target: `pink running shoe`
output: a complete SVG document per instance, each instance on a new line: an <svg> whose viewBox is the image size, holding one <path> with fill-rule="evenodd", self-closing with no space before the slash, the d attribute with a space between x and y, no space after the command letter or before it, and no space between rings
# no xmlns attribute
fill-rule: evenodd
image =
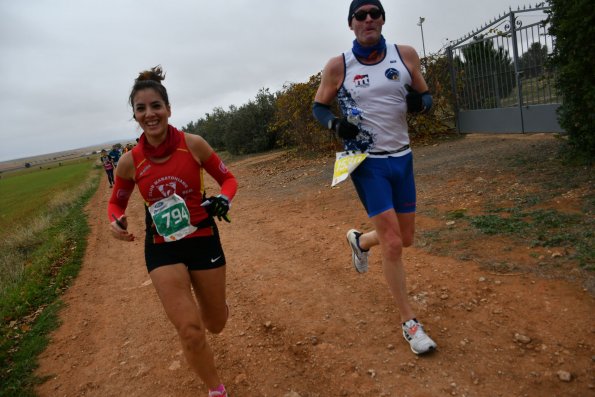
<svg viewBox="0 0 595 397"><path fill-rule="evenodd" d="M220 384L216 389L212 390L209 389L209 397L228 397L228 395L223 384Z"/></svg>

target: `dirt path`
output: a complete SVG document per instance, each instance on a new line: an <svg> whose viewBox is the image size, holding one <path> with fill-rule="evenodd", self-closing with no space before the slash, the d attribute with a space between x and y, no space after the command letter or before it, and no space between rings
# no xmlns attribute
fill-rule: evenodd
<svg viewBox="0 0 595 397"><path fill-rule="evenodd" d="M582 283L541 276L532 272L499 274L473 261L458 259L456 254L436 256L418 247L405 250L409 292L418 316L439 345L439 352L421 359L412 354L399 332L398 314L384 282L378 251L372 253L369 273L360 276L352 270L344 233L351 227L368 228L369 223L349 181L336 189L328 188L332 171L332 158L296 162L280 154L268 154L228 164L240 181L240 191L233 205L233 223L220 226L228 264L228 296L232 316L223 334L210 337L223 379L233 397L416 396L595 396L595 335L594 300ZM50 378L37 389L40 396L206 396L205 388L187 368L174 330L167 320L144 267L142 238L131 244L111 239L104 213L110 191L104 181L87 209L92 229L84 264L77 280L64 296L63 325L52 335L52 342L41 358L38 374ZM415 150L420 213L418 231L444 223L429 208L473 208L488 195L471 194L462 188L479 177L509 185L518 177L491 166L507 150L541 150L541 145L554 145L550 136L497 137L477 136ZM510 247L502 252L486 238L481 249L475 249L478 259L503 255L526 256L526 247ZM134 196L128 212L136 236L142 236L143 212L139 197ZM571 381L561 380L568 372Z"/></svg>

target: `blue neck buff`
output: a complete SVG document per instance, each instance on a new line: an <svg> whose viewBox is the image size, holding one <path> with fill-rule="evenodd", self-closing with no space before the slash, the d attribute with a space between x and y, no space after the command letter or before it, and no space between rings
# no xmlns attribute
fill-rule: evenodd
<svg viewBox="0 0 595 397"><path fill-rule="evenodd" d="M386 50L386 43L385 38L381 35L380 39L377 44L369 47L364 47L356 40L353 41L353 46L352 50L355 55L360 58L368 59L381 53Z"/></svg>

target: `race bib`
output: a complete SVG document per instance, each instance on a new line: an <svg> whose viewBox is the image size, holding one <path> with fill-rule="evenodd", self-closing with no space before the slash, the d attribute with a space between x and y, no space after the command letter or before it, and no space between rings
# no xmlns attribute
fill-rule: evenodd
<svg viewBox="0 0 595 397"><path fill-rule="evenodd" d="M151 205L148 209L155 225L158 234L164 237L166 242L177 241L194 232L197 228L191 225L189 211L185 202L181 197L174 193L173 195L158 201Z"/></svg>
<svg viewBox="0 0 595 397"><path fill-rule="evenodd" d="M368 155L368 153L362 153L359 151L346 151L344 152L336 152L336 159L334 169L333 178L331 187L335 186L346 179L365 159Z"/></svg>

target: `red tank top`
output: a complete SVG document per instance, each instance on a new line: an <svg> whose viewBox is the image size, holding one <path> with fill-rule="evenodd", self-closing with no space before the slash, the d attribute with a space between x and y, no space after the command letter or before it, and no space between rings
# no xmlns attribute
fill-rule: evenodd
<svg viewBox="0 0 595 397"><path fill-rule="evenodd" d="M147 206L151 205L156 202L175 193L184 199L189 210L191 223L197 225L208 217L205 209L200 206L202 199L202 193L204 189L203 176L203 169L190 152L186 144L185 135L183 135L177 148L172 154L169 159L162 163L155 163L145 157L140 144L131 149L135 167L135 181ZM211 227L199 229L185 238L214 235ZM156 234L153 225L147 224L147 228L152 227L151 234L155 243L160 243L164 241L162 237Z"/></svg>

